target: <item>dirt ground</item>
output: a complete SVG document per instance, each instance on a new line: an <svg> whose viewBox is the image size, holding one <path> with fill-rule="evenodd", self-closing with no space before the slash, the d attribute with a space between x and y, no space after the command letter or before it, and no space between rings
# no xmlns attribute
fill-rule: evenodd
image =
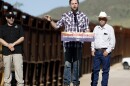
<svg viewBox="0 0 130 86"><path fill-rule="evenodd" d="M108 86L130 86L130 70L124 70L122 64L120 63L118 63L112 66L111 67L109 78L109 82ZM90 86L91 80L91 74L84 74L86 75L82 75L84 76L80 78L80 86ZM101 70L99 75L98 86L101 86L102 74L102 70ZM72 84L71 86L73 86Z"/></svg>

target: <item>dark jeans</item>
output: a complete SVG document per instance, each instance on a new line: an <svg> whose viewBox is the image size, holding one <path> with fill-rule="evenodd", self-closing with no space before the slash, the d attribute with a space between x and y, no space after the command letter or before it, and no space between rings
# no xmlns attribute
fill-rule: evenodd
<svg viewBox="0 0 130 86"><path fill-rule="evenodd" d="M82 43L78 42L73 42L66 44L66 46L64 48L64 53L65 57L64 55L65 59L64 57L65 62L64 73L64 84L66 85L70 85L71 81L72 81L73 84L78 86L80 83L79 78L80 70L79 72L81 62L82 52ZM72 77L71 75L72 73Z"/></svg>
<svg viewBox="0 0 130 86"><path fill-rule="evenodd" d="M102 50L96 51L95 54L93 61L93 67L91 81L92 79L91 86L97 86L99 74L100 68L101 63L102 65L102 71L103 71L102 75L102 79L101 86L108 86L109 71L110 69L110 61L111 53L107 54L109 55L105 57L103 55L103 51Z"/></svg>

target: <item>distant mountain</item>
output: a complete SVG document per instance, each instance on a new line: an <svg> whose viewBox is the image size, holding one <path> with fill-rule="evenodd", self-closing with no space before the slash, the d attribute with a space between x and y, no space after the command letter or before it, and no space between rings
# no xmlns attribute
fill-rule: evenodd
<svg viewBox="0 0 130 86"><path fill-rule="evenodd" d="M97 22L97 17L95 16L98 16L100 12L100 11L104 11L110 16L111 16L108 22L113 25L120 25L124 27L130 27L130 0L85 0L85 1L79 4L79 10L83 11L88 17L90 21L95 22ZM60 8L56 8L46 13L39 16L40 17L41 17L47 14L52 16L53 19L57 19L57 20L61 18L61 15L65 12L69 11L70 9L70 7L58 7Z"/></svg>

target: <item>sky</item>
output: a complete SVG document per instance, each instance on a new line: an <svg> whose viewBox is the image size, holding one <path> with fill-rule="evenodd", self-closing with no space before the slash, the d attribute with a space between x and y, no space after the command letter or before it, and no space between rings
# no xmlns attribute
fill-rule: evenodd
<svg viewBox="0 0 130 86"><path fill-rule="evenodd" d="M33 16L38 16L51 10L58 7L62 7L69 6L69 0L2 0L9 3L12 5L14 5L16 2L24 4L22 6L18 7L17 8L21 10L21 11L29 14ZM85 1L83 0L79 0L79 2Z"/></svg>

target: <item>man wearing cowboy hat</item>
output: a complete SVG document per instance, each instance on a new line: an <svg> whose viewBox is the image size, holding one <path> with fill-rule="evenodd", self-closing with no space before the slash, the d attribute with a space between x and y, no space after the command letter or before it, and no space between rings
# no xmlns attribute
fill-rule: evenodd
<svg viewBox="0 0 130 86"><path fill-rule="evenodd" d="M4 86L11 86L12 75L11 72L11 63L13 62L14 65L15 77L17 81L17 86L24 86L23 73L23 64L22 49L22 43L24 40L24 34L22 26L14 23L15 17L14 13L12 11L8 11L10 12L7 12L5 16L7 23L4 25L0 27L0 43L2 44L2 48L3 60L5 69L4 70Z"/></svg>
<svg viewBox="0 0 130 86"><path fill-rule="evenodd" d="M113 27L108 24L107 23L108 17L110 16L106 16L108 15L104 12L100 12L99 17L98 15L99 24L100 25L98 25L94 28L93 33L95 34L95 38L94 42L91 42L91 46L92 56L94 57L93 60L93 66L91 80L92 80L91 85L92 86L97 86L98 82L99 73L100 69L100 65L102 64L102 71L103 71L102 75L102 79L101 86L108 86L108 80L109 76L110 64L111 53L115 46L115 36Z"/></svg>

